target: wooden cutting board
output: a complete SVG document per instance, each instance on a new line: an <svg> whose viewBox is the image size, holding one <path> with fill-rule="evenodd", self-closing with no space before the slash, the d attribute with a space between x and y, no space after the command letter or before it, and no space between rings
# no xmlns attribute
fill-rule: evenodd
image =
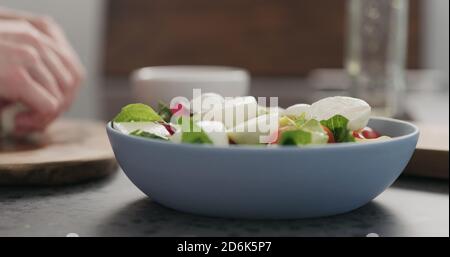
<svg viewBox="0 0 450 257"><path fill-rule="evenodd" d="M406 174L434 178L449 179L449 127L447 126L426 124L416 124L420 130L420 135L416 150L404 173Z"/></svg>
<svg viewBox="0 0 450 257"><path fill-rule="evenodd" d="M31 140L13 141L0 140L0 185L61 185L81 182L106 176L117 170L117 166L114 156L107 138L104 123L91 121L62 119L56 122L49 127L46 132Z"/></svg>

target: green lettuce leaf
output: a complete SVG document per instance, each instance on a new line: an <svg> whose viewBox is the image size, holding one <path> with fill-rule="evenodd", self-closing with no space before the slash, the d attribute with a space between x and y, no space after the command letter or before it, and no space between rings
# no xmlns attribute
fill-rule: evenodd
<svg viewBox="0 0 450 257"><path fill-rule="evenodd" d="M301 115L297 117L295 117L295 121L294 119L296 125L299 127L303 126L307 121L306 117L306 113L301 113Z"/></svg>
<svg viewBox="0 0 450 257"><path fill-rule="evenodd" d="M134 104L130 104L122 108L120 113L112 120L115 122L148 122L163 121L163 119L149 106L144 104L138 103Z"/></svg>
<svg viewBox="0 0 450 257"><path fill-rule="evenodd" d="M146 138L157 139L164 140L168 140L168 138L158 135L145 131L141 130L136 130L132 132L131 131L130 135L142 137Z"/></svg>
<svg viewBox="0 0 450 257"><path fill-rule="evenodd" d="M335 141L336 142L340 143L341 142L355 142L355 139L351 132L347 127L348 121L349 123L348 119L341 115L336 115L327 120L322 120L320 123L324 126L328 128L333 134Z"/></svg>
<svg viewBox="0 0 450 257"><path fill-rule="evenodd" d="M182 129L181 140L183 143L200 144L212 144L212 142L205 132L199 127L196 125L194 119L193 119L189 117L181 117L178 121L179 125L182 125L181 128ZM183 121L188 118L188 122L183 124Z"/></svg>
<svg viewBox="0 0 450 257"><path fill-rule="evenodd" d="M279 120L279 126L281 127L296 126L296 125L295 121L287 116L282 116Z"/></svg>
<svg viewBox="0 0 450 257"><path fill-rule="evenodd" d="M302 125L297 127L297 129L291 130L286 131L282 133L280 139L279 144L284 145L297 145L297 146L313 144L326 144L328 140L328 136L321 126L321 124L317 120L311 119Z"/></svg>
<svg viewBox="0 0 450 257"><path fill-rule="evenodd" d="M282 133L279 142L280 145L293 145L298 146L311 144L312 140L312 134L309 132L299 129L298 130L286 131Z"/></svg>
<svg viewBox="0 0 450 257"><path fill-rule="evenodd" d="M328 136L327 134L321 125L320 122L314 119L310 119L300 127L304 131L311 133L311 143L309 144L326 144L328 141Z"/></svg>
<svg viewBox="0 0 450 257"><path fill-rule="evenodd" d="M312 132L322 133L325 134L325 132L320 123L320 122L314 119L311 119L301 125L300 128L307 131Z"/></svg>

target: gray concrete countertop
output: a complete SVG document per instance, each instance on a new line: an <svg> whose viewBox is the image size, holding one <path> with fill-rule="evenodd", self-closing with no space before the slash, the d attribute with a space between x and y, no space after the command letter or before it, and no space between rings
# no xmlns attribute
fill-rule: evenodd
<svg viewBox="0 0 450 257"><path fill-rule="evenodd" d="M181 213L163 207L152 201L143 194L119 171L116 175L103 180L73 186L44 188L16 187L9 187L0 188L0 236L65 236L71 233L75 233L80 236L365 236L371 232L381 236L449 236L449 208L448 181L443 181L409 178L401 178L390 188L369 204L350 213L332 217L313 219L277 221L263 221L209 218ZM305 80L289 79L255 79L251 94L258 96L280 96L280 105L285 106L300 102L308 102L323 97L319 91L305 86ZM406 105L417 121L448 126L448 91L425 91L414 89L408 95ZM108 120L116 114L120 107L132 101L127 79L112 79L104 81L108 90L104 90L97 103L102 103L103 113L101 118ZM324 90L326 94L339 94L334 91ZM331 84L335 85L337 80L333 79ZM77 116L83 117L82 113Z"/></svg>
<svg viewBox="0 0 450 257"><path fill-rule="evenodd" d="M121 171L107 179L73 186L40 188L32 187L8 187L0 188L0 236L65 236L69 234L83 236L365 236L371 233L381 236L449 236L449 208L448 181L443 181L408 178L401 178L390 188L373 201L362 208L346 214L325 218L294 220L247 220L211 218L181 213L161 206L151 200L133 186L123 173Z"/></svg>

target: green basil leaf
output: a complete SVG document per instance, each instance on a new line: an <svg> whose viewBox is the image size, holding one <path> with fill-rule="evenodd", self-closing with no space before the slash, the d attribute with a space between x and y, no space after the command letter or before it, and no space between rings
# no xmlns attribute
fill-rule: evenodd
<svg viewBox="0 0 450 257"><path fill-rule="evenodd" d="M184 117L178 120L179 124L183 124L182 129L181 141L184 143L199 144L212 144L212 142L205 132L199 127L195 124L194 119L188 117ZM188 123L189 121L187 128L186 125L181 122L185 119L189 119Z"/></svg>
<svg viewBox="0 0 450 257"><path fill-rule="evenodd" d="M166 122L170 122L172 116L172 112L167 104L163 103L165 102L160 101L158 104L158 113L161 118Z"/></svg>
<svg viewBox="0 0 450 257"><path fill-rule="evenodd" d="M348 119L341 115L336 115L326 120L322 120L320 123L324 126L328 128L333 134L335 141L339 143L342 142L355 142L355 139L351 132L347 127L348 121L349 123Z"/></svg>

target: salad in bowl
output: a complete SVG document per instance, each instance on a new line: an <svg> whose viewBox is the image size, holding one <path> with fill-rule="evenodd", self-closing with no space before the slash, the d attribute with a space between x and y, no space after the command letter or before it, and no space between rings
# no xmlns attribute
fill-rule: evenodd
<svg viewBox="0 0 450 257"><path fill-rule="evenodd" d="M184 101L171 103L170 106L160 102L157 112L148 105L140 103L130 104L122 108L121 112L112 120L112 127L125 134L133 136L166 141L174 143L206 144L224 147L231 145L257 145L271 147L288 146L307 147L313 145L320 145L342 143L361 143L390 140L388 136L382 134L367 126L371 113L371 107L363 100L350 97L338 96L325 98L311 104L296 104L285 109L275 106L267 107L258 103L253 96L228 98L212 93L205 93L188 102Z"/></svg>
<svg viewBox="0 0 450 257"><path fill-rule="evenodd" d="M269 107L262 103L258 103L254 97L225 98L217 94L207 93L196 97L192 100L178 99L167 105L162 103L156 110L147 105L138 103L125 106L120 112L106 127L109 139L116 158L127 177L143 192L153 200L171 209L197 214L220 217L272 219L285 219L327 216L351 211L369 202L390 186L401 173L413 154L419 135L417 127L407 122L387 118L371 117L371 108L364 100L340 96L326 98L311 104L297 104L284 109L273 104Z"/></svg>

